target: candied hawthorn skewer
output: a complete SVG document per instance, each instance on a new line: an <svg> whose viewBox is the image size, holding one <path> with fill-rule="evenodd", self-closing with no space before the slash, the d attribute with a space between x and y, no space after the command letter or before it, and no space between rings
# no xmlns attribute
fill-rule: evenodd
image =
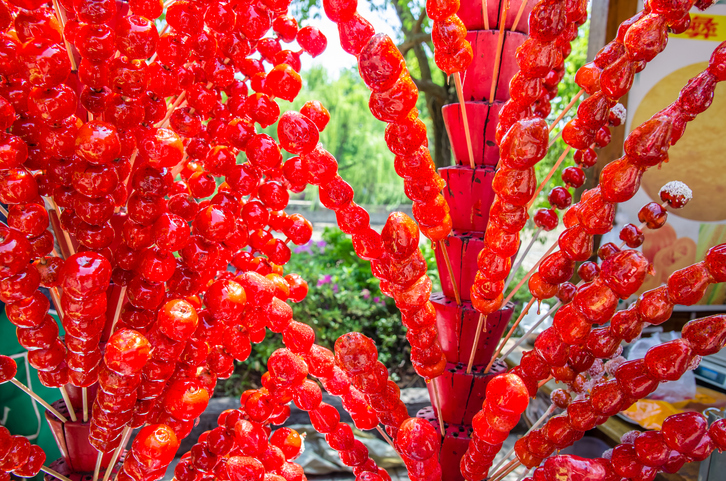
<svg viewBox="0 0 726 481"><path fill-rule="evenodd" d="M532 480L554 481L560 472L567 472L570 479L577 480L592 479L596 481L605 481L619 477L638 479L651 479L659 472L675 473L687 462L704 460L716 449L722 451L726 449L726 421L722 419L716 421L709 427L708 422L702 414L694 412L687 412L669 416L665 420L661 431L632 432L625 435L623 441L602 458L586 459L568 455L553 456L545 461L544 465L535 470Z"/></svg>
<svg viewBox="0 0 726 481"><path fill-rule="evenodd" d="M0 478L7 480L11 479L10 474L24 478L33 478L41 471L48 472L48 474L55 475L53 471L45 467L46 455L42 448L36 445L32 445L24 436L14 436L4 427L0 427ZM59 479L68 480L64 477L59 477Z"/></svg>
<svg viewBox="0 0 726 481"><path fill-rule="evenodd" d="M98 378L99 392L93 404L89 438L91 445L99 451L93 477L97 480L103 454L116 449L104 477L107 480L123 446L126 433L125 426L134 416L133 405L136 400L138 387L141 382L140 374L150 357L150 345L147 339L139 332L129 329L121 329L112 334L107 343Z"/></svg>
<svg viewBox="0 0 726 481"><path fill-rule="evenodd" d="M698 112L705 110L710 104L716 83L720 78L710 71L718 72L717 61L726 49L726 44L721 44L711 57L709 69L693 79L682 90L677 101L634 130L628 137L625 143L626 156L608 165L602 172L600 186L585 193L581 201L573 206L564 218L566 229L561 235L559 241L564 251L559 251L546 257L540 265L539 272L545 282L556 285L570 277L573 271L575 260L567 255L567 250L576 247L572 242L579 238L589 239L592 235L606 233L612 227L614 202L622 202L632 197L639 186L641 176L645 170L667 159L667 151L670 144L674 144L682 134L686 120L692 120ZM673 120L669 113L679 111L685 109L679 120ZM581 257L585 257L584 250Z"/></svg>
<svg viewBox="0 0 726 481"><path fill-rule="evenodd" d="M572 356L571 370L580 365L579 372L589 369L597 357L608 358L615 354L621 340L631 341L641 332L643 321L656 325L667 320L675 303L693 304L699 300L711 282L726 282L726 246L720 245L709 250L705 261L675 272L668 280L668 285L644 293L633 307L615 316L610 328L597 329L592 331L585 342L585 346L594 350L590 353L581 349L572 351L562 340L556 327L551 328L537 338L534 351L525 352L520 366L514 370L521 379L526 379L531 393L536 392L536 382L547 377L552 367L563 366L568 362L568 355ZM581 410L581 403L574 402L568 408L568 412L586 413ZM486 446L469 448L474 449L499 450L494 443L489 442ZM596 414L590 414L586 423L595 422ZM590 426L580 423L575 423L576 427ZM559 415L556 422L551 420L548 424L561 422ZM527 458L524 451L520 459ZM626 314L632 311L636 317ZM671 301L669 291L674 296Z"/></svg>
<svg viewBox="0 0 726 481"><path fill-rule="evenodd" d="M141 429L134 439L131 449L127 455L121 469L115 479L119 481L128 481L140 479L158 479L162 477L167 467L173 459L179 446L179 442L173 430L168 426L161 424L147 426Z"/></svg>
<svg viewBox="0 0 726 481"><path fill-rule="evenodd" d="M523 437L522 447L518 453L520 461L527 463L531 457L542 458L550 454L556 448L561 449L569 445L573 436L561 434L563 427L569 425L568 429L583 432L593 423L600 424L613 414L625 408L634 402L647 396L657 389L659 383L679 379L685 372L696 368L701 356L716 353L726 345L726 317L721 315L708 317L691 321L684 326L682 339L675 340L649 349L644 358L623 363L614 368L607 380L601 377L593 384L589 398L575 400L578 410L568 411L551 426L547 425L538 434L530 433Z"/></svg>
<svg viewBox="0 0 726 481"><path fill-rule="evenodd" d="M418 247L418 228L411 218L402 213L391 213L382 232L384 255L379 262L375 263L374 275L382 279L382 291L394 298L397 306L405 317L414 318L434 309L429 300L431 292L431 282L426 272L426 263ZM443 372L446 364L446 359L441 349L437 331L434 325L428 324L422 330L410 325L407 338L411 344L411 358L416 371L429 381Z"/></svg>
<svg viewBox="0 0 726 481"><path fill-rule="evenodd" d="M404 180L405 194L414 202L414 216L421 226L422 233L434 243L445 239L451 231L451 221L445 201L440 193L444 182L436 172L426 145L426 127L419 118L415 105L418 93L405 65L405 61L390 37L384 34L376 34L372 25L355 11L355 4L327 1L323 3L326 15L338 25L341 45L345 51L357 57L361 78L372 93L369 107L375 117L389 124L386 129L386 143L396 158L396 171ZM471 62L471 46L463 38L465 31L463 24L457 23L453 29L460 40L456 47L469 55L459 55L459 60L466 64ZM403 101L393 101L393 95L403 98ZM446 17L454 22L455 15Z"/></svg>
<svg viewBox="0 0 726 481"><path fill-rule="evenodd" d="M89 409L86 389L97 381L99 367L102 356L99 345L101 335L106 321L107 297L107 290L111 276L112 265L105 257L92 251L75 254L67 259L60 274L60 282L63 289L61 299L64 315L62 320L66 335L66 341L69 345L69 352L67 358L70 382L74 385L82 389L83 419L85 423L89 419Z"/></svg>
<svg viewBox="0 0 726 481"><path fill-rule="evenodd" d="M440 479L441 467L438 461L440 446L439 436L428 421L409 417L404 404L399 400L394 400L390 409L375 410L380 422L383 417L394 417L393 423L387 422L383 424L394 427L388 432L397 440L395 448L400 454L411 474L418 477L417 473L423 472L426 476ZM342 336L335 342L335 363L351 378L351 383L361 390L370 405L378 405L388 397L387 370L377 359L378 353L373 341L360 333L349 333Z"/></svg>

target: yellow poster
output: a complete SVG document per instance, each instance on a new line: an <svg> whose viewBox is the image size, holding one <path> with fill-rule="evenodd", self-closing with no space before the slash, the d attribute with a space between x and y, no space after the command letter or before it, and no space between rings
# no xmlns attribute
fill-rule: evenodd
<svg viewBox="0 0 726 481"><path fill-rule="evenodd" d="M688 30L682 34L671 34L670 38L676 38L700 40L715 41L721 42L726 40L726 16L720 15L714 15L691 13L691 23Z"/></svg>

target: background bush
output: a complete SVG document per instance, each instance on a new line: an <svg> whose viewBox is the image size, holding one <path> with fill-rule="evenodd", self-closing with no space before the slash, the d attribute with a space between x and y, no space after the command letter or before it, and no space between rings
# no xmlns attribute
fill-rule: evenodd
<svg viewBox="0 0 726 481"><path fill-rule="evenodd" d="M309 295L300 303L292 304L295 320L310 325L315 331L317 343L332 350L335 342L339 336L352 331L361 332L375 341L379 352L379 360L388 367L393 380L404 386L423 382L413 371L410 361L410 348L405 336L406 329L401 323L401 316L392 299L381 294L378 280L371 273L370 264L355 255L350 237L336 228L326 228L320 241L312 241L303 246L295 247L291 260L285 267L285 272L299 273L309 284ZM240 395L244 390L259 386L260 377L266 370L266 361L272 352L283 346L280 334L269 333L262 343L254 345L249 360L237 364L234 375L218 385L215 395ZM426 244L421 244L422 249L429 268L429 274L434 284L434 291L441 290L433 250Z"/></svg>

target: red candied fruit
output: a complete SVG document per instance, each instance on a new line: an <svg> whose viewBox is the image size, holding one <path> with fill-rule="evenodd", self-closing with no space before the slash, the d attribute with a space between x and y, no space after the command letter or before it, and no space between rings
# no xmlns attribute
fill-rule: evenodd
<svg viewBox="0 0 726 481"><path fill-rule="evenodd" d="M495 376L488 384L486 390L486 398L489 403L503 411L518 413L524 412L529 402L529 397L527 389L521 378L515 374L509 373Z"/></svg>
<svg viewBox="0 0 726 481"><path fill-rule="evenodd" d="M372 369L378 357L378 352L374 342L369 338L357 332L350 332L338 338L335 344L335 353L336 363L342 368L350 373L355 374L368 371Z"/></svg>

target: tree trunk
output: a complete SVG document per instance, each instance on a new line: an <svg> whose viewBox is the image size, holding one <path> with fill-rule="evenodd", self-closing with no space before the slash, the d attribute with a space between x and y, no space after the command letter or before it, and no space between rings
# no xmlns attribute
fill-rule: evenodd
<svg viewBox="0 0 726 481"><path fill-rule="evenodd" d="M441 110L444 104L439 97L426 94L428 111L432 120L432 130L434 145L429 147L431 151L436 168L446 167L451 165L451 149Z"/></svg>

